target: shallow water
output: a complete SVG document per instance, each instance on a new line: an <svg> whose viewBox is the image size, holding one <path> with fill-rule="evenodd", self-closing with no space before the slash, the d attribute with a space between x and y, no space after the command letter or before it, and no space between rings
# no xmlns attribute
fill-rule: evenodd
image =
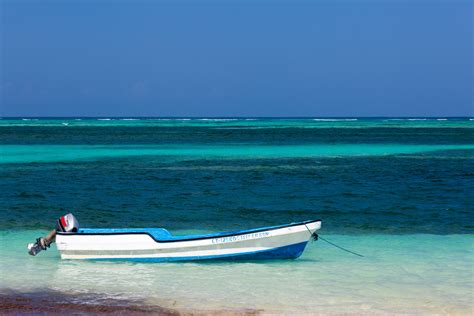
<svg viewBox="0 0 474 316"><path fill-rule="evenodd" d="M0 163L10 163L69 162L94 161L113 158L154 157L160 157L161 161L177 162L192 159L250 159L254 160L268 158L274 159L291 158L303 158L344 157L353 156L358 157L424 153L427 154L439 151L466 150L474 150L474 145L434 145L376 144L344 144L332 145L328 144L306 145L251 145L247 144L207 145L181 144L179 145L53 145L3 145Z"/></svg>
<svg viewBox="0 0 474 316"><path fill-rule="evenodd" d="M267 311L279 311L359 313L375 312L467 314L472 310L472 280L474 252L474 237L470 235L367 235L355 236L333 235L324 236L333 242L343 245L363 254L363 259L341 251L321 241L309 243L302 257L296 260L230 263L222 262L196 263L134 263L61 261L55 249L51 249L35 258L26 254L25 245L43 231L5 232L1 232L1 250L0 269L2 273L2 287L26 292L52 290L75 294L97 294L96 299L106 298L144 300L151 304L180 309L261 309Z"/></svg>
<svg viewBox="0 0 474 316"><path fill-rule="evenodd" d="M127 299L144 299L151 303L171 307L207 309L252 308L270 311L331 312L469 313L473 309L474 267L473 247L474 122L471 118L366 119L362 118L334 119L143 119L5 119L0 120L0 271L2 290L36 291L49 289L70 292L92 293ZM26 244L51 229L56 218L67 212L73 212L84 227L163 227L180 234L246 229L318 218L323 220L322 236L365 255L363 259L343 252L320 241L311 244L300 259L294 261L140 264L61 261L53 248L33 259L26 254Z"/></svg>

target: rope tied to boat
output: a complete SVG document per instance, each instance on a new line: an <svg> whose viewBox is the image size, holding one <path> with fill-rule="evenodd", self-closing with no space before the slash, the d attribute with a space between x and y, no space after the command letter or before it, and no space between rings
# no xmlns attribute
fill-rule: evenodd
<svg viewBox="0 0 474 316"><path fill-rule="evenodd" d="M306 229L307 229L311 236L311 238L313 241L317 241L318 239L322 240L331 245L339 249L347 252L360 257L364 257L364 256L360 254L335 244L317 234L316 232L312 233L310 229L308 228L306 224L305 225Z"/></svg>

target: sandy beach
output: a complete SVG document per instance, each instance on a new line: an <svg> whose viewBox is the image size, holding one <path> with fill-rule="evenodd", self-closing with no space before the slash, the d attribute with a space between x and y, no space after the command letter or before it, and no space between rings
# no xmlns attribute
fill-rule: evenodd
<svg viewBox="0 0 474 316"><path fill-rule="evenodd" d="M156 306L151 306L138 302L110 299L95 299L90 295L70 295L63 293L52 291L43 291L45 292L23 293L12 292L0 294L0 310L2 314L11 315L61 315L65 314L82 315L94 314L99 315L143 315L147 314L170 315L180 315L180 312Z"/></svg>
<svg viewBox="0 0 474 316"><path fill-rule="evenodd" d="M389 315L400 314L392 310L373 312L361 311L339 312L323 310L315 310L311 312L303 312L301 311L293 312L273 310L231 309L213 310L177 309L167 308L156 305L151 305L145 302L119 299L102 299L100 295L72 295L55 291L46 291L29 293L9 292L0 294L0 314L3 315L152 315L175 316L244 316L267 315L359 315L363 314L374 315ZM439 315L472 315L472 309L466 308L461 308L457 309L453 309L449 312L440 312ZM413 309L411 312L401 314L416 315L421 315L425 313Z"/></svg>
<svg viewBox="0 0 474 316"><path fill-rule="evenodd" d="M112 299L108 298L104 299L99 295L72 295L55 291L46 291L42 292L21 293L17 292L5 292L0 294L0 314L5 315L92 315L158 315L169 316L214 315L237 316L246 316L259 315L264 311L252 310L199 310L173 309L149 304L139 301L135 301L119 299Z"/></svg>

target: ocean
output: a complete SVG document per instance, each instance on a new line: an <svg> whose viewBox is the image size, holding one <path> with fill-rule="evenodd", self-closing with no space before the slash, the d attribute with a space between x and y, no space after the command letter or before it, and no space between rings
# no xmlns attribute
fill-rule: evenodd
<svg viewBox="0 0 474 316"><path fill-rule="evenodd" d="M474 180L474 120L469 118L109 118L2 118L0 125L0 292L25 293L51 291L133 300L181 310L253 310L271 313L413 313L470 314L473 308L474 274L473 202ZM322 219L320 236L365 256L358 257L342 251L322 241L311 242L300 259L286 261L182 263L134 263L61 261L55 247L32 258L27 253L26 244L53 228L56 218L71 211L84 227L164 227L176 235L240 230L313 219Z"/></svg>

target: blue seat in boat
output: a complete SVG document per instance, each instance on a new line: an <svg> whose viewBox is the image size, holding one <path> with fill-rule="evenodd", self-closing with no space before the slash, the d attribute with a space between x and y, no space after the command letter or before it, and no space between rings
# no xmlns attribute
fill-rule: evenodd
<svg viewBox="0 0 474 316"><path fill-rule="evenodd" d="M154 239L159 240L169 240L174 238L166 229L160 228L123 228L119 229L113 228L109 229L95 228L82 228L84 229L79 229L78 233L95 234L103 234L126 233L147 233L151 235Z"/></svg>

